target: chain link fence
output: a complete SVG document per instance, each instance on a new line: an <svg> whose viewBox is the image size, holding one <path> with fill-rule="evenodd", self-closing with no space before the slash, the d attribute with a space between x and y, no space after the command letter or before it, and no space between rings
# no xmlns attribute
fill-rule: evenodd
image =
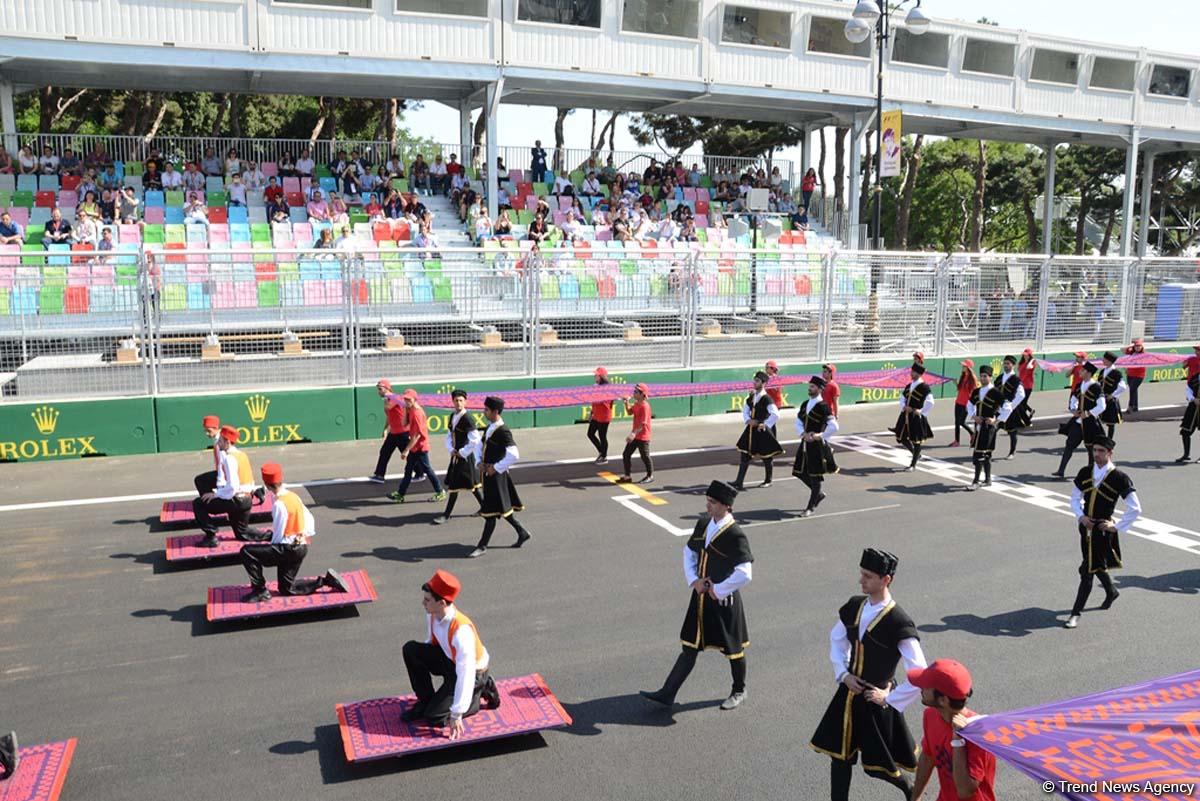
<svg viewBox="0 0 1200 801"><path fill-rule="evenodd" d="M736 366L772 359L796 363L831 359L897 361L920 349L930 356L1116 346L1142 335L1149 345L1191 344L1200 339L1200 277L1196 261L830 251L787 245L751 250L723 242L612 249L585 242L539 251L526 242L491 243L486 249L277 249L267 243L232 243L226 248L161 244L114 252L39 246L0 250L0 383L3 401L205 392L250 388L337 386L371 382L382 375L429 382L462 375L486 378L580 373L602 363L622 372Z"/></svg>

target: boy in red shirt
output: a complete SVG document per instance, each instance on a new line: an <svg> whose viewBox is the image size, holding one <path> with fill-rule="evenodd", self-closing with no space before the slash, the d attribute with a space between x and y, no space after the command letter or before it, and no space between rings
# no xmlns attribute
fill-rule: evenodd
<svg viewBox="0 0 1200 801"><path fill-rule="evenodd" d="M908 682L922 690L921 699L925 706L920 757L911 799L920 800L936 766L939 779L938 801L995 801L995 781L996 761L994 755L961 737L961 730L977 713L965 707L966 700L972 693L971 677L965 666L954 660L940 659L925 667L908 670Z"/></svg>
<svg viewBox="0 0 1200 801"><path fill-rule="evenodd" d="M648 483L653 480L653 465L649 450L651 435L651 407L647 400L648 388L645 383L639 383L635 386L633 397L624 401L627 413L632 414L632 431L626 438L626 446L623 452L624 473L618 480L622 482L631 482L631 457L635 450L639 453L647 473L638 483Z"/></svg>
<svg viewBox="0 0 1200 801"><path fill-rule="evenodd" d="M446 496L439 479L429 460L429 434L427 416L418 401L418 394L415 389L410 388L405 390L402 396L406 411L408 422L409 445L400 454L406 459L405 472L397 491L389 494L389 498L399 503L405 502L405 495L414 477L427 476L433 485L434 493L431 500L437 502L444 500Z"/></svg>
<svg viewBox="0 0 1200 801"><path fill-rule="evenodd" d="M830 408L834 417L838 417L838 406L840 395L840 388L834 379L837 369L835 364L830 363L822 365L822 376L826 385L822 388L821 395L822 399Z"/></svg>
<svg viewBox="0 0 1200 801"><path fill-rule="evenodd" d="M404 451L408 446L410 437L408 431L408 421L404 404L396 399L392 394L392 384L386 379L381 379L376 386L378 393L383 400L386 422L383 432L384 440L380 448L377 464L369 480L375 483L384 483L386 470L392 454L396 450Z"/></svg>
<svg viewBox="0 0 1200 801"><path fill-rule="evenodd" d="M1138 411L1138 393L1140 385L1144 382L1146 375L1146 367L1129 366L1125 370L1130 399L1127 411L1132 412ZM1126 355L1140 354L1145 352L1143 338L1134 338L1130 347L1125 348L1123 352Z"/></svg>
<svg viewBox="0 0 1200 801"><path fill-rule="evenodd" d="M782 392L778 385L772 386L769 385L765 387L766 394L770 397L776 408L782 410L784 407L784 402ZM765 371L770 379L779 374L779 369L775 360L768 360L765 365Z"/></svg>
<svg viewBox="0 0 1200 801"><path fill-rule="evenodd" d="M592 403L587 434L589 440L597 450L598 455L595 460L595 464L605 464L608 460L607 456L608 446L607 432L613 416L613 400ZM605 367L601 366L595 369L594 373L595 385L605 385L609 383L608 372Z"/></svg>

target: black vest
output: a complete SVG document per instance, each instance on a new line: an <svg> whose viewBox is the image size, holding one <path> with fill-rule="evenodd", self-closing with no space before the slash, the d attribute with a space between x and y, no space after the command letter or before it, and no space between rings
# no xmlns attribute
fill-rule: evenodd
<svg viewBox="0 0 1200 801"><path fill-rule="evenodd" d="M823 433L830 417L832 416L832 410L825 401L820 400L812 406L811 410L806 410L808 400L802 402L799 408L798 416L803 424L805 433Z"/></svg>
<svg viewBox="0 0 1200 801"><path fill-rule="evenodd" d="M1187 379L1186 384L1191 390L1194 398L1200 398L1200 373Z"/></svg>
<svg viewBox="0 0 1200 801"><path fill-rule="evenodd" d="M1097 404L1103 393L1099 382L1093 381L1079 398L1079 402L1080 408L1084 411L1091 412ZM1080 384L1081 389L1084 384ZM1079 394L1077 389L1077 395Z"/></svg>
<svg viewBox="0 0 1200 801"><path fill-rule="evenodd" d="M754 393L752 391L747 397L745 403L751 410L751 419L756 422L761 423L766 421L770 415L769 407L773 402L769 395L765 392L757 403L754 402Z"/></svg>
<svg viewBox="0 0 1200 801"><path fill-rule="evenodd" d="M452 433L455 451L461 451L467 444L469 440L469 435L475 428L470 411L465 411L454 426Z"/></svg>
<svg viewBox="0 0 1200 801"><path fill-rule="evenodd" d="M975 408L975 415L986 419L998 417L1000 409L1003 403L1003 393L993 386L990 386L981 403L980 396L984 387L975 388L970 397L970 402Z"/></svg>
<svg viewBox="0 0 1200 801"><path fill-rule="evenodd" d="M511 432L506 425L502 424L493 429L490 437L485 436L483 448L483 464L495 464L504 458L507 447L516 444Z"/></svg>
<svg viewBox="0 0 1200 801"><path fill-rule="evenodd" d="M705 539L709 518L705 517L698 521L691 536L685 546L699 556L698 577L708 577L715 585L727 580L738 564L754 561L746 537L735 521L716 533L706 548Z"/></svg>
<svg viewBox="0 0 1200 801"><path fill-rule="evenodd" d="M1114 368L1108 374L1104 376L1101 382L1102 388L1102 394L1109 397L1118 388L1123 378L1121 371Z"/></svg>
<svg viewBox="0 0 1200 801"><path fill-rule="evenodd" d="M839 611L839 617L845 628L852 647L851 657L848 667L849 671L871 685L884 690L894 679L896 669L902 657L897 646L901 640L911 638L920 639L915 624L905 611L893 602L891 606L880 612L865 632L863 639L859 641L859 618L868 600L867 596L853 596Z"/></svg>
<svg viewBox="0 0 1200 801"><path fill-rule="evenodd" d="M1074 481L1075 486L1083 493L1083 509L1086 516L1100 520L1113 520L1117 499L1126 497L1135 490L1132 481L1128 475L1115 467L1109 471L1098 485L1093 482L1092 467L1085 467L1079 471Z"/></svg>
<svg viewBox="0 0 1200 801"><path fill-rule="evenodd" d="M999 392L1003 400L1001 402L1011 402L1015 400L1018 389L1021 385L1020 377L1015 372L1008 375L1002 374L995 380L994 385Z"/></svg>
<svg viewBox="0 0 1200 801"><path fill-rule="evenodd" d="M924 406L926 400L931 391L931 387L923 381L914 386L906 386L902 393L908 408L920 411Z"/></svg>

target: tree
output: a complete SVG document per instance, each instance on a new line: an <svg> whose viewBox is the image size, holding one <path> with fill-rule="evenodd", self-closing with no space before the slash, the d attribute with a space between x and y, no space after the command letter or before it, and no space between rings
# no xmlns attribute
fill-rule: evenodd
<svg viewBox="0 0 1200 801"><path fill-rule="evenodd" d="M1080 145L1074 145L1066 149L1060 158L1057 177L1063 188L1055 190L1057 195L1073 195L1077 197L1074 220L1075 227L1073 252L1077 255L1085 255L1089 225L1094 225L1092 211L1103 214L1110 224L1114 221L1120 202L1121 193L1117 190L1117 182L1124 172L1124 155L1120 150Z"/></svg>
<svg viewBox="0 0 1200 801"><path fill-rule="evenodd" d="M897 250L907 250L913 196L920 170L922 158L922 149L924 145L924 134L918 134L914 141L909 145L905 146L904 166L901 195L897 210L895 226L893 235Z"/></svg>
<svg viewBox="0 0 1200 801"><path fill-rule="evenodd" d="M642 114L634 117L629 124L629 131L640 146L645 147L653 145L673 159L697 143L701 145L706 154L757 158L767 156L774 148L787 147L799 144L804 134L803 129L789 124L721 119L709 119L672 115Z"/></svg>
<svg viewBox="0 0 1200 801"><path fill-rule="evenodd" d="M972 208L970 226L970 234L967 249L972 252L980 252L982 248L984 227L984 205L986 188L987 168L987 146L985 141L981 139L976 142L978 154L975 163L974 177L975 185L972 201Z"/></svg>

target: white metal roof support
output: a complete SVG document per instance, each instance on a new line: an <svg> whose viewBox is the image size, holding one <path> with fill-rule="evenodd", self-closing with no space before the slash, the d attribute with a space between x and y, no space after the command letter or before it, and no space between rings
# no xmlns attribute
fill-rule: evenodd
<svg viewBox="0 0 1200 801"><path fill-rule="evenodd" d="M811 143L812 131L808 126L804 126L801 142L801 153L800 174L799 178L792 176L792 187L793 192L797 188L797 184L807 172L811 164Z"/></svg>
<svg viewBox="0 0 1200 801"><path fill-rule="evenodd" d="M12 83L0 81L0 129L2 129L4 145L11 155L15 155L18 145L15 119L14 90Z"/></svg>
<svg viewBox="0 0 1200 801"><path fill-rule="evenodd" d="M502 91L503 78L498 81L487 84L486 99L483 112L486 116L486 133L487 203L489 217L495 221L498 213L498 193L499 183L497 166L498 150L498 113Z"/></svg>
<svg viewBox="0 0 1200 801"><path fill-rule="evenodd" d="M871 117L865 120L855 119L850 132L851 141L848 176L849 180L849 203L844 240L849 248L856 249L860 248L859 234L861 176L862 152L861 154L862 137L869 126Z"/></svg>
<svg viewBox="0 0 1200 801"><path fill-rule="evenodd" d="M1043 226L1043 253L1048 256L1053 255L1054 251L1055 190L1057 153L1057 143L1052 143L1045 148L1047 160L1044 191Z"/></svg>
<svg viewBox="0 0 1200 801"><path fill-rule="evenodd" d="M469 99L464 99L459 102L460 126L460 163L464 165L464 169L474 166L473 139L473 129L471 123L471 105Z"/></svg>
<svg viewBox="0 0 1200 801"><path fill-rule="evenodd" d="M1133 126L1127 149L1127 154L1125 174L1125 184L1123 194L1123 204L1122 235L1120 249L1120 256L1129 256L1131 252L1131 244L1133 233L1134 205L1136 193L1137 175L1137 166L1140 136L1140 129Z"/></svg>
<svg viewBox="0 0 1200 801"><path fill-rule="evenodd" d="M1144 258L1147 252L1149 231L1151 215L1151 205L1154 171L1155 155L1153 151L1147 150L1143 155L1143 168L1140 205L1138 247L1137 255Z"/></svg>

